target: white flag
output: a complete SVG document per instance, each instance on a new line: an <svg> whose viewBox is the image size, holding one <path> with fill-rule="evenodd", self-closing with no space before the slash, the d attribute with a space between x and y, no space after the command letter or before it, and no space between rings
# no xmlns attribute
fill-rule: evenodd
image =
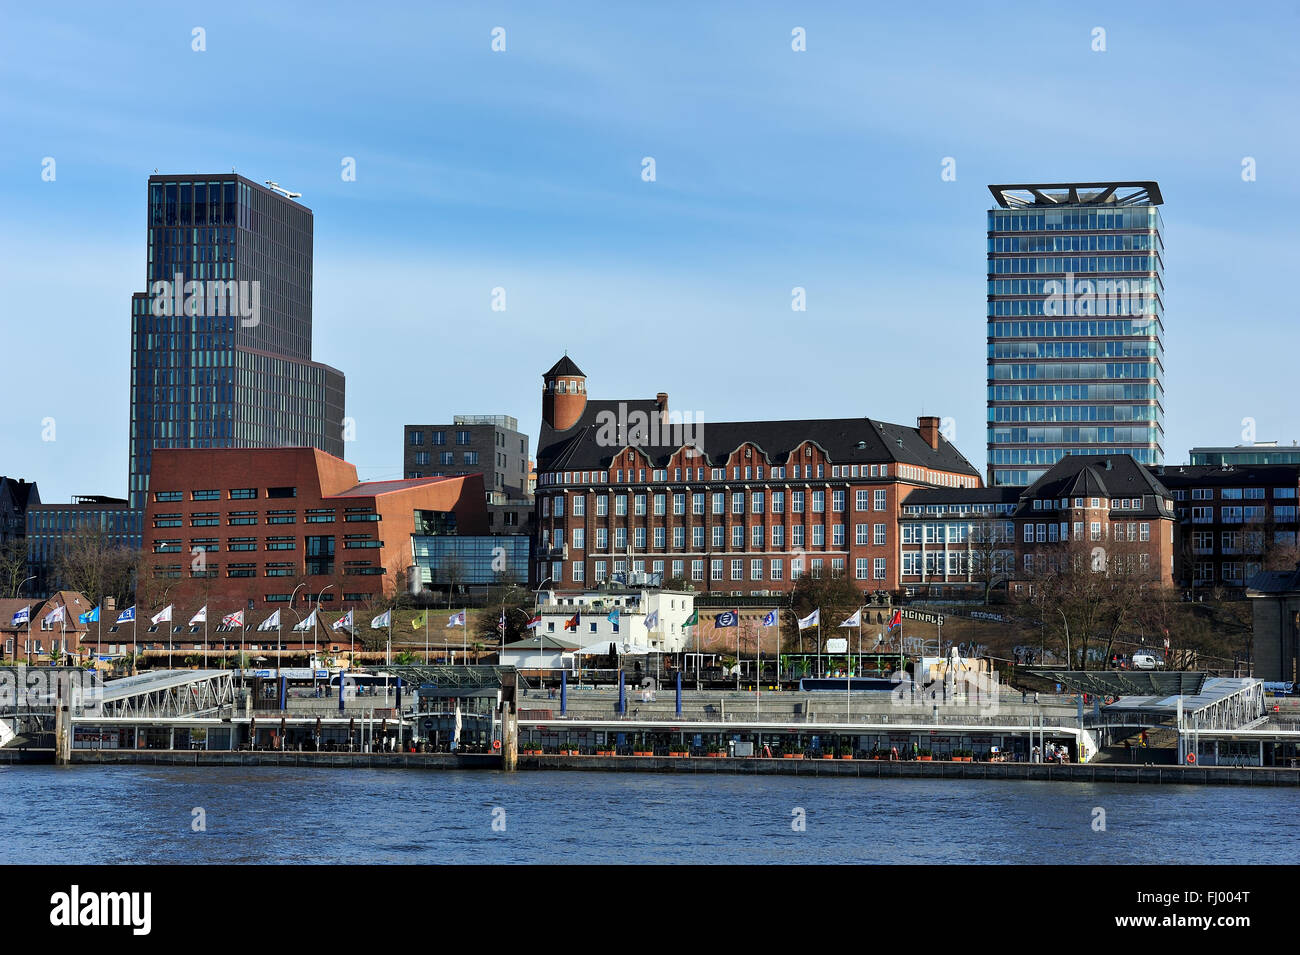
<svg viewBox="0 0 1300 955"><path fill-rule="evenodd" d="M464 611L461 611L449 616L446 627L449 628L457 626L466 626L466 615Z"/></svg>
<svg viewBox="0 0 1300 955"><path fill-rule="evenodd" d="M377 629L385 629L391 625L391 609L372 619L371 624L372 630Z"/></svg>
<svg viewBox="0 0 1300 955"><path fill-rule="evenodd" d="M171 622L172 618L172 612L173 608L170 603L162 610L151 618L151 623L156 625L162 622Z"/></svg>
<svg viewBox="0 0 1300 955"><path fill-rule="evenodd" d="M317 610L313 609L309 616L293 627L293 632L305 632L314 629L317 615Z"/></svg>
<svg viewBox="0 0 1300 955"><path fill-rule="evenodd" d="M647 631L652 631L659 625L659 618L657 610L649 614L646 619L645 624Z"/></svg>
<svg viewBox="0 0 1300 955"><path fill-rule="evenodd" d="M66 607L61 605L43 618L47 622L53 623L66 621Z"/></svg>
<svg viewBox="0 0 1300 955"><path fill-rule="evenodd" d="M861 607L856 612L839 625L839 627L861 627Z"/></svg>
<svg viewBox="0 0 1300 955"><path fill-rule="evenodd" d="M266 632L278 630L280 626L280 610L277 609L273 614L264 620L257 628L258 631Z"/></svg>
<svg viewBox="0 0 1300 955"><path fill-rule="evenodd" d="M243 628L244 624L244 611L240 610L222 617L221 626L232 628Z"/></svg>
<svg viewBox="0 0 1300 955"><path fill-rule="evenodd" d="M806 617L798 620L798 629L805 629L819 625L819 614L820 612L819 607Z"/></svg>
<svg viewBox="0 0 1300 955"><path fill-rule="evenodd" d="M337 631L345 629L349 629L353 627L353 611L349 610L343 617L331 624L331 629Z"/></svg>
<svg viewBox="0 0 1300 955"><path fill-rule="evenodd" d="M207 609L206 604L198 610L189 621L190 626L201 623L206 623L206 617Z"/></svg>

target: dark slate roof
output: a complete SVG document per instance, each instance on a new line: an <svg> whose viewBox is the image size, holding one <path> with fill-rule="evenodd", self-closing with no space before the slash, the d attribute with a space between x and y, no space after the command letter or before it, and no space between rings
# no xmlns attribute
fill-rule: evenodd
<svg viewBox="0 0 1300 955"><path fill-rule="evenodd" d="M1246 584L1248 591L1262 595L1279 595L1293 593L1300 589L1300 568L1295 570L1277 571L1261 571L1249 579Z"/></svg>
<svg viewBox="0 0 1300 955"><path fill-rule="evenodd" d="M4 476L0 476L0 491L7 491L11 497L13 509L19 512L25 511L29 505L40 503L39 494L36 483Z"/></svg>
<svg viewBox="0 0 1300 955"><path fill-rule="evenodd" d="M978 472L962 454L940 434L938 448L931 448L916 428L863 417L780 421L705 422L682 426L688 440L698 433L704 456L701 466L721 466L735 449L748 441L758 446L765 456L763 464L783 466L792 451L808 440L823 449L834 464L899 463L979 476ZM602 441L616 430L607 422L627 421L630 432L638 411L649 421L659 413L655 399L621 400L588 400L581 419L570 429L559 433L543 421L541 425L537 461L538 471L608 468L614 455L630 444L649 458L653 466L664 466L685 441L672 442L669 437L682 437L682 430L670 435L668 427L658 427L645 439L628 432L624 443Z"/></svg>
<svg viewBox="0 0 1300 955"><path fill-rule="evenodd" d="M565 354L549 371L544 373L543 377L546 378L557 376L580 377L586 377L573 360Z"/></svg>
<svg viewBox="0 0 1300 955"><path fill-rule="evenodd" d="M1296 487L1300 482L1300 465L1252 465L1206 465L1163 466L1152 469L1159 480L1170 488L1273 485Z"/></svg>
<svg viewBox="0 0 1300 955"><path fill-rule="evenodd" d="M1163 502L1171 497L1169 490L1129 454L1105 455L1067 455L1021 494L1022 510L1027 510L1034 499L1055 499L1079 497L1142 498L1144 506L1137 510L1125 510L1119 513L1132 517L1150 516L1173 518L1173 512ZM1148 496L1154 496L1154 502L1148 501Z"/></svg>

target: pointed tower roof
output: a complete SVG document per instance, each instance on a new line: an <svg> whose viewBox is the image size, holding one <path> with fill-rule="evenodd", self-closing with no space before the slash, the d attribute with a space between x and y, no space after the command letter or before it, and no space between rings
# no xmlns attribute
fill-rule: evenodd
<svg viewBox="0 0 1300 955"><path fill-rule="evenodd" d="M544 378L560 376L569 376L586 377L585 375L571 359L566 354L544 374Z"/></svg>

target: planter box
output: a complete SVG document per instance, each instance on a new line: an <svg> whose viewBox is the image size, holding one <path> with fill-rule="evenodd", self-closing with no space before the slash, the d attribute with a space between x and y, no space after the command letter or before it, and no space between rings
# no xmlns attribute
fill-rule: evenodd
<svg viewBox="0 0 1300 955"><path fill-rule="evenodd" d="M724 758L728 755L725 753L710 753L707 755L711 758Z"/></svg>
<svg viewBox="0 0 1300 955"><path fill-rule="evenodd" d="M783 754L782 758L787 759L795 759L802 758L801 754L786 753L788 754Z"/></svg>
<svg viewBox="0 0 1300 955"><path fill-rule="evenodd" d="M638 757L653 756L653 752L645 751L634 751L633 755Z"/></svg>
<svg viewBox="0 0 1300 955"><path fill-rule="evenodd" d="M596 751L596 756L612 756L616 755L615 751L601 751L600 750Z"/></svg>
<svg viewBox="0 0 1300 955"><path fill-rule="evenodd" d="M843 760L850 760L854 759L854 756L850 754L851 755L841 755L839 758Z"/></svg>
<svg viewBox="0 0 1300 955"><path fill-rule="evenodd" d="M824 754L820 757L825 760L830 760L836 758L830 754Z"/></svg>
<svg viewBox="0 0 1300 955"><path fill-rule="evenodd" d="M934 760L932 756L919 756L918 759L920 761L930 761Z"/></svg>
<svg viewBox="0 0 1300 955"><path fill-rule="evenodd" d="M668 756L677 757L688 757L690 753L682 751L670 751Z"/></svg>
<svg viewBox="0 0 1300 955"><path fill-rule="evenodd" d="M973 757L953 757L953 761L958 762L973 762Z"/></svg>

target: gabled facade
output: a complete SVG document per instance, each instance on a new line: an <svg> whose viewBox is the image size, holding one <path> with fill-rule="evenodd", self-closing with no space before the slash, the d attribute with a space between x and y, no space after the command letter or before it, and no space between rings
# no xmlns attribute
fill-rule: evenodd
<svg viewBox="0 0 1300 955"><path fill-rule="evenodd" d="M978 472L940 433L938 417L923 417L912 427L863 418L792 421L707 422L670 412L666 393L651 399L593 400L588 397L585 375L567 355L544 375L535 520L538 531L532 571L532 583L567 588L590 587L622 575L644 572L693 586L698 591L739 595L787 592L802 574L841 575L853 579L864 592L897 589L899 577L897 518L903 501L916 490L933 487L972 488L981 486Z"/></svg>

